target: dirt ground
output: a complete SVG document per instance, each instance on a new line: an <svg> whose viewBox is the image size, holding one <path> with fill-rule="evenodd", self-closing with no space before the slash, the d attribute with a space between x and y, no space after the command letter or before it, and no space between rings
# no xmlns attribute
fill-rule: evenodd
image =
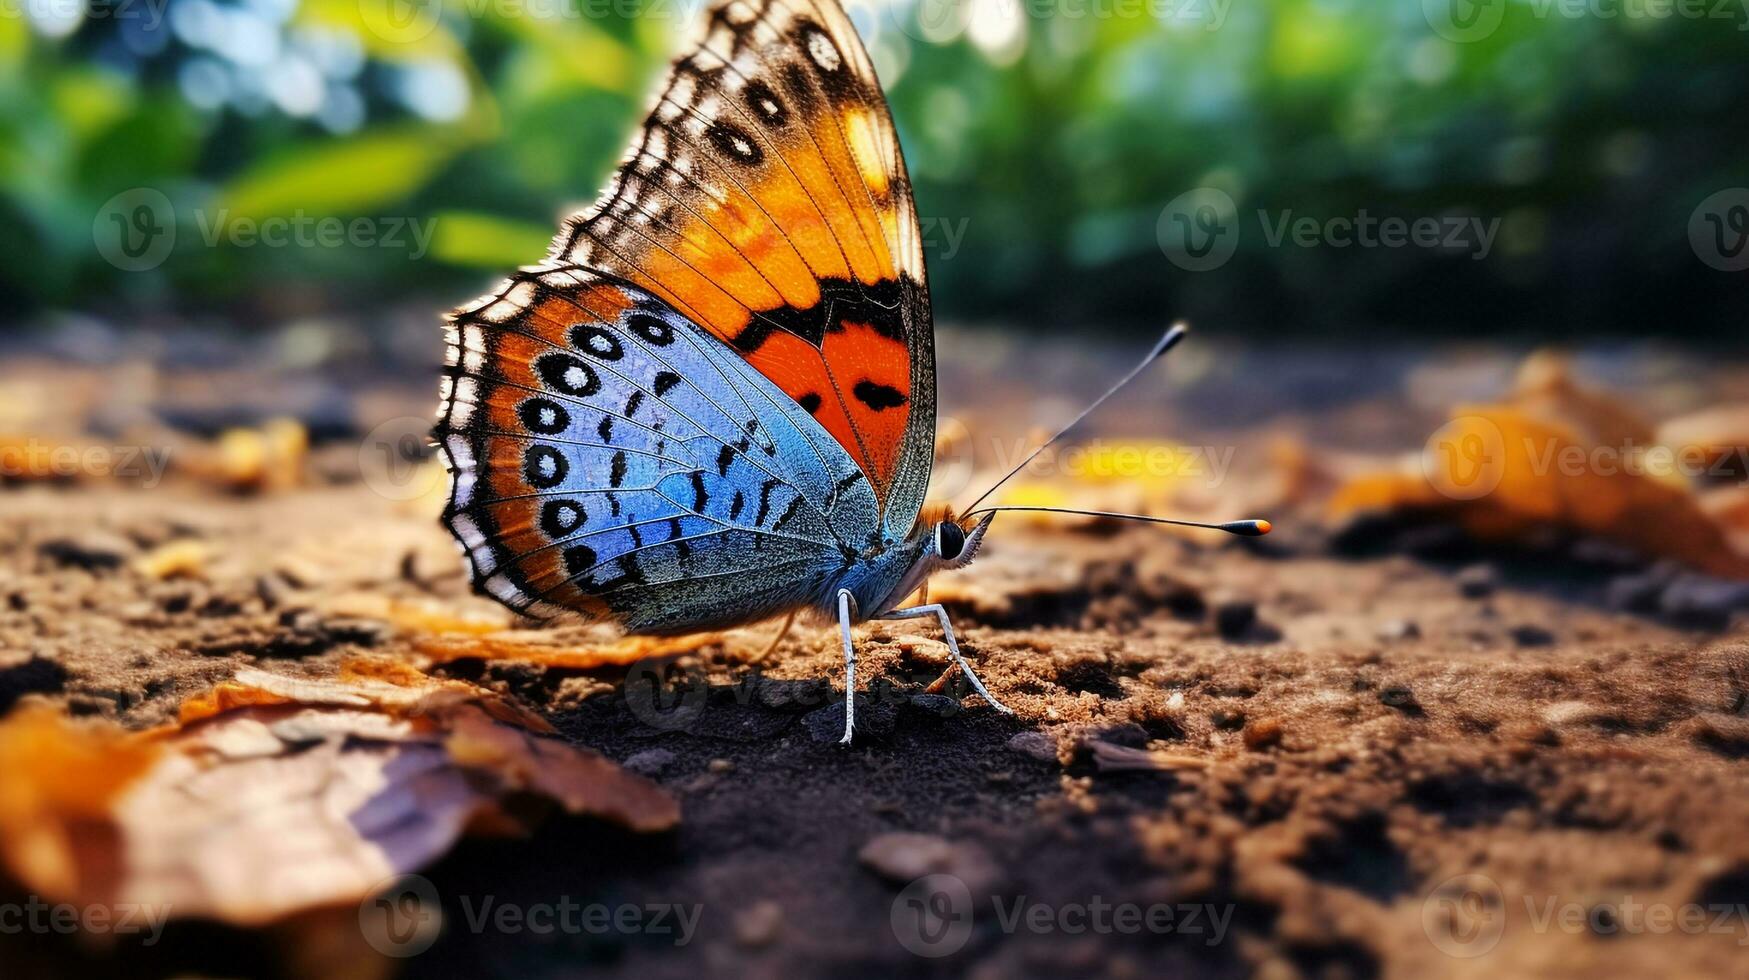
<svg viewBox="0 0 1749 980"><path fill-rule="evenodd" d="M1002 717L976 698L927 695L949 662L932 623L877 624L859 630L862 729L854 749L836 745L842 664L830 629L806 625L760 660L775 624L750 627L673 660L588 671L465 658L431 667L514 695L571 738L652 777L682 802L678 830L644 838L593 820L553 819L528 840L468 839L425 874L441 901L446 929L427 952L377 965L405 976L1229 976L1740 976L1749 958L1749 637L1742 618L1700 629L1615 607L1609 588L1636 560L1562 542L1505 553L1476 551L1441 529L1344 528L1292 511L1268 514L1282 530L1257 542L1002 518L972 569L936 585L984 682L1017 713ZM514 623L491 602L470 596L429 494L399 501L358 476L356 439L319 440L294 487L242 494L175 474L150 491L102 479L0 488L0 713L34 701L141 729L174 718L178 704L247 665L320 676L359 654L422 660L392 609L416 608L519 627L544 642L588 641L590 629ZM1273 408L1218 375L1168 400L1175 437L1253 444L1283 430L1333 445L1411 447L1430 428L1402 370L1348 383L1338 371L1282 381ZM7 974L290 975L283 933L176 921L154 946L0 934ZM525 909L562 903L696 909L695 931L536 931L469 923L484 899ZM177 541L194 572L160 577L139 562ZM946 939L919 929L921 906L946 911ZM944 896L909 884L925 871L959 881ZM379 419L420 396L410 387L372 408ZM969 406L959 418L1000 415L1000 406ZM1229 495L1245 498L1242 459Z"/></svg>

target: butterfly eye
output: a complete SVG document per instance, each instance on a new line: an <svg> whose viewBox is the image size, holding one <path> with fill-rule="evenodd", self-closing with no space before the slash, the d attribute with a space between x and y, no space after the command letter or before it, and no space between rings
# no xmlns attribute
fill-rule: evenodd
<svg viewBox="0 0 1749 980"><path fill-rule="evenodd" d="M963 550L966 539L964 531L958 524L951 521L942 521L935 526L935 548L939 559L951 561L958 558Z"/></svg>

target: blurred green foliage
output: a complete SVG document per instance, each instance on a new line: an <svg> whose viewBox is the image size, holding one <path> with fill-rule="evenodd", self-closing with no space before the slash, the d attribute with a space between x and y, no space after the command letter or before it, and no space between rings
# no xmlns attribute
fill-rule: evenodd
<svg viewBox="0 0 1749 980"><path fill-rule="evenodd" d="M1742 275L1708 267L1689 240L1696 206L1714 192L1749 184L1749 14L1739 5L1637 0L1103 0L925 0L851 7L888 83L925 223L939 316L963 320L1015 320L1044 329L1097 320L1154 323L1180 313L1267 332L1325 329L1684 333L1741 338ZM540 258L559 214L588 202L612 166L697 3L690 0L105 0L13 0L0 22L0 282L15 312L84 307L123 322L145 312L214 309L269 317L421 299L440 306L480 289L493 274ZM1485 257L1475 249L1272 243L1270 229L1286 219L1470 218L1495 230ZM1194 188L1218 189L1235 203L1238 237L1230 260L1201 272L1171 262L1161 242L1168 204ZM159 190L172 205L175 247L145 269L120 268L99 249L117 196L139 188ZM1498 25L1452 41L1453 25L1480 13ZM264 245L277 218L290 240Z"/></svg>

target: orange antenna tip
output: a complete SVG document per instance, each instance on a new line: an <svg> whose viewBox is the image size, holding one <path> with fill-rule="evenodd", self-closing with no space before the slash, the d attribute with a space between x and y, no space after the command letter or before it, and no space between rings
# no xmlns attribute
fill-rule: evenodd
<svg viewBox="0 0 1749 980"><path fill-rule="evenodd" d="M1220 525L1220 529L1237 535L1255 537L1266 535L1273 529L1270 521L1262 519L1247 520L1230 522Z"/></svg>

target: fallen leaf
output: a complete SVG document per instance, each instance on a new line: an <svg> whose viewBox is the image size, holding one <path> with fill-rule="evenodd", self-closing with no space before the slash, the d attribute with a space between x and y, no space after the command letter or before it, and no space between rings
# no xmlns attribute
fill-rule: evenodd
<svg viewBox="0 0 1749 980"><path fill-rule="evenodd" d="M198 478L234 491L257 491L286 489L301 483L303 466L309 450L309 436L301 423L291 419L273 419L258 428L235 428L224 431L211 445L192 446L184 456L183 469Z"/></svg>
<svg viewBox="0 0 1749 980"><path fill-rule="evenodd" d="M667 830L679 820L678 804L659 787L594 753L550 736L541 720L488 692L460 681L434 679L394 662L362 660L332 680L294 678L251 669L184 705L180 724L149 732L129 733L109 724L85 725L43 710L24 710L0 723L0 861L6 874L37 895L81 904L147 908L250 926L274 922L310 910L357 904L393 876L417 870L444 854L465 831L523 830L526 798L546 798L574 814L595 815L643 832Z"/></svg>
<svg viewBox="0 0 1749 980"><path fill-rule="evenodd" d="M1202 757L1184 754L1130 747L1095 739L1088 744L1096 767L1103 772L1132 771L1152 771L1189 772L1206 770L1212 766L1211 761Z"/></svg>
<svg viewBox="0 0 1749 980"><path fill-rule="evenodd" d="M1657 437L1659 442L1678 451L1694 453L1709 471L1717 471L1718 475L1740 477L1749 476L1749 403L1734 403L1714 407L1670 420L1659 426Z"/></svg>
<svg viewBox="0 0 1749 980"><path fill-rule="evenodd" d="M569 647L521 640L502 635L465 636L433 635L412 637L414 650L436 662L447 662L460 659L511 660L567 669L591 669L599 667L627 665L641 660L689 653L724 639L723 634L712 632L677 637L629 636L597 645Z"/></svg>
<svg viewBox="0 0 1749 980"><path fill-rule="evenodd" d="M1450 422L1431 437L1423 454L1403 459L1394 467L1350 478L1333 495L1329 508L1338 519L1359 512L1423 512L1453 520L1479 541L1513 541L1541 527L1564 527L1616 541L1650 556L1673 558L1715 575L1749 579L1749 557L1734 550L1721 524L1705 511L1685 478L1673 468L1647 464L1656 445L1652 432L1605 396L1579 386L1569 378L1564 360L1540 353L1525 362L1511 403L1455 407Z"/></svg>

